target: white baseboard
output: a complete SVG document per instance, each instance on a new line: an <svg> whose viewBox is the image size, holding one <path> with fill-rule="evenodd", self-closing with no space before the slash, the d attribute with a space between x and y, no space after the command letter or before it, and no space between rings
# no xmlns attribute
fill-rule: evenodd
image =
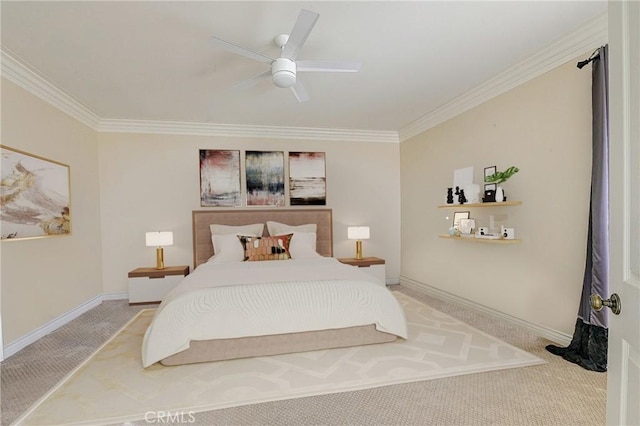
<svg viewBox="0 0 640 426"><path fill-rule="evenodd" d="M102 301L111 300L122 300L130 298L128 293L106 293L102 295Z"/></svg>
<svg viewBox="0 0 640 426"><path fill-rule="evenodd" d="M392 277L390 278L386 278L385 283L387 285L395 285L400 284L400 277Z"/></svg>
<svg viewBox="0 0 640 426"><path fill-rule="evenodd" d="M525 329L539 336L547 339L562 346L568 346L572 339L572 336L547 327L520 319L477 303L449 293L405 276L400 276L400 283L409 288L426 294L446 301L452 302L485 314Z"/></svg>
<svg viewBox="0 0 640 426"><path fill-rule="evenodd" d="M3 349L2 357L0 361L7 358L52 332L93 308L97 306L106 300L115 300L128 299L128 293L112 293L108 294L102 294L98 295L58 317L50 321L42 326L7 345Z"/></svg>

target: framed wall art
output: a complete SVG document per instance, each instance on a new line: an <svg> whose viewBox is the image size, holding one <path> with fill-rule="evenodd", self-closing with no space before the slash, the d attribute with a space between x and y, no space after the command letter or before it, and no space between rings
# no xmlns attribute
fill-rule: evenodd
<svg viewBox="0 0 640 426"><path fill-rule="evenodd" d="M200 171L200 190L201 206L206 207L240 207L242 202L240 183L240 151L236 150L208 150L202 149L199 151Z"/></svg>
<svg viewBox="0 0 640 426"><path fill-rule="evenodd" d="M2 241L58 236L71 234L70 196L70 166L5 146L0 145L1 164L0 205L0 232Z"/></svg>
<svg viewBox="0 0 640 426"><path fill-rule="evenodd" d="M247 206L285 206L284 172L284 152L268 151L245 151L245 158L246 187L247 201Z"/></svg>
<svg viewBox="0 0 640 426"><path fill-rule="evenodd" d="M326 205L326 177L325 152L289 152L289 175L290 205Z"/></svg>
<svg viewBox="0 0 640 426"><path fill-rule="evenodd" d="M497 170L497 167L495 166L491 166L489 167L485 167L484 170L484 181L487 182L487 178L495 174Z"/></svg>
<svg viewBox="0 0 640 426"><path fill-rule="evenodd" d="M469 219L470 217L470 211L465 211L463 212L454 212L453 220L453 224L452 225L454 229L459 230L460 225L460 221L463 219Z"/></svg>

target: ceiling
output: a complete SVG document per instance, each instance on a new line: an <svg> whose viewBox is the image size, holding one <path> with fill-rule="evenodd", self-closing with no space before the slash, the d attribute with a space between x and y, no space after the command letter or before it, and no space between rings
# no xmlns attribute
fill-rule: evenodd
<svg viewBox="0 0 640 426"><path fill-rule="evenodd" d="M513 1L331 2L321 1L299 2L199 2L181 1L131 2L1 1L1 48L29 69L33 70L103 119L117 119L221 124L247 126L275 126L382 131L397 131L540 50L606 12L606 1ZM224 51L209 40L212 35L271 56L280 55L272 37L291 30L302 7L321 15L297 59L354 60L363 63L360 73L298 73L311 99L299 104L289 89L276 88L268 79L244 90L231 90L233 85L268 69L269 65Z"/></svg>

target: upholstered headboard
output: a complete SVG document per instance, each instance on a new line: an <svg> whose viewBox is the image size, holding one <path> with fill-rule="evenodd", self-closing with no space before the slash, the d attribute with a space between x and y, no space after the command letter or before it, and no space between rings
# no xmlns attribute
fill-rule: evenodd
<svg viewBox="0 0 640 426"><path fill-rule="evenodd" d="M317 252L324 256L333 257L333 248L332 209L272 209L234 210L197 210L192 212L193 243L194 253L194 268L205 262L214 254L213 245L211 239L210 224L241 225L273 221L295 226L304 224L313 223L317 224ZM264 234L268 232L265 225Z"/></svg>

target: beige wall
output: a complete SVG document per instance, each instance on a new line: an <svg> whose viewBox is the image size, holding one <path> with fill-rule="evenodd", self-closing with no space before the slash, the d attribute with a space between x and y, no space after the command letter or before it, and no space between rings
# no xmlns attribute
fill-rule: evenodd
<svg viewBox="0 0 640 426"><path fill-rule="evenodd" d="M151 230L173 230L176 244L165 249L166 264L192 264L191 210L199 209L198 149L213 149L326 151L327 157L328 206L334 210L334 255L353 256L354 242L346 240L346 227L357 223L371 226L371 240L363 242L365 254L387 259L387 278L393 282L400 276L401 256L403 276L518 318L565 333L571 333L580 292L585 251L591 144L590 71L578 71L573 61L407 141L397 144L108 133L97 133L3 79L2 96L2 143L71 165L73 236L2 243L2 322L6 345L101 293L127 293L127 271L154 264L154 249L144 246L144 232ZM521 171L503 186L510 198L524 201L521 207L473 210L471 215L486 225L489 214L507 214L507 221L524 243L512 246L473 244L436 238L447 230L453 210L438 209L452 180L453 169L474 165L476 182L482 181L482 168L489 165L521 167Z"/></svg>
<svg viewBox="0 0 640 426"><path fill-rule="evenodd" d="M417 136L401 144L402 220L402 276L534 324L568 334L572 333L582 286L588 216L591 157L591 74L589 69L577 70L575 60L562 66ZM470 209L480 226L487 226L489 214L507 214L506 223L516 229L516 237L523 239L520 245L493 245L441 239L436 236L446 233L454 210L438 209L438 205L445 204L446 190L452 183L454 169L475 166L475 182L482 182L483 167L494 165L501 171L513 164L522 170L502 186L511 200L521 200L524 204L515 207ZM459 211L470 210L460 206Z"/></svg>
<svg viewBox="0 0 640 426"><path fill-rule="evenodd" d="M174 245L164 248L166 265L192 265L191 210L201 209L199 194L199 149L275 150L280 151L326 151L327 207L333 208L334 228L334 257L354 257L355 243L346 239L346 226L362 224L371 226L371 239L363 243L365 255L384 257L387 262L387 278L397 282L400 272L400 195L399 144L264 139L138 134L102 133L98 136L100 148L100 183L103 248L103 280L105 293L122 293L128 291L127 272L138 267L155 265L155 248L145 247L144 235L146 231L163 230L174 231Z"/></svg>
<svg viewBox="0 0 640 426"><path fill-rule="evenodd" d="M102 293L100 217L100 202L98 180L98 154L97 133L55 108L4 79L2 83L2 123L1 144L66 164L70 166L71 194L72 235L39 239L2 242L1 275L3 340L6 345Z"/></svg>

